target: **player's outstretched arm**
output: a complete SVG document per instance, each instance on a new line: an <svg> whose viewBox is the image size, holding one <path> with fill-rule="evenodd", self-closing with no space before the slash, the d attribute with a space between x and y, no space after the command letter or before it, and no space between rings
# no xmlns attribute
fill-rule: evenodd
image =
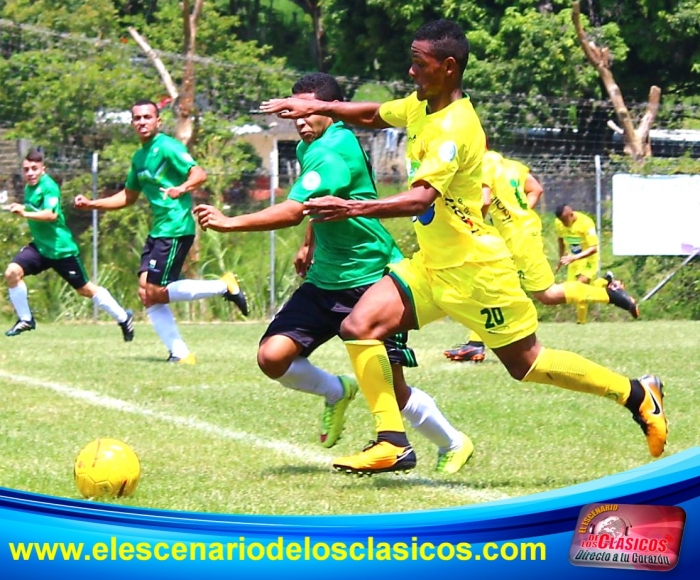
<svg viewBox="0 0 700 580"><path fill-rule="evenodd" d="M123 208L134 204L138 200L139 192L127 189L124 189L108 197L97 199L90 199L83 195L79 195L74 198L74 208L81 210L114 210Z"/></svg>
<svg viewBox="0 0 700 580"><path fill-rule="evenodd" d="M53 211L49 209L45 209L37 211L27 211L24 205L19 203L13 203L7 208L10 212L30 220L44 222L54 222L57 218L57 214Z"/></svg>
<svg viewBox="0 0 700 580"><path fill-rule="evenodd" d="M263 112L269 114L276 114L280 117L293 119L305 117L316 114L323 115L354 125L378 129L391 127L379 114L380 104L371 102L324 101L315 99L293 98L275 99L263 102L260 107Z"/></svg>
<svg viewBox="0 0 700 580"><path fill-rule="evenodd" d="M269 231L293 226L302 222L304 215L304 205L292 200L287 200L281 203L250 214L228 217L223 214L218 208L205 204L201 204L195 207L193 211L202 229L210 229L221 232Z"/></svg>
<svg viewBox="0 0 700 580"><path fill-rule="evenodd" d="M399 194L376 200L348 200L332 196L327 196L311 199L304 203L304 214L311 216L312 221L334 221L356 217L393 218L400 217L412 217L424 213L431 205L439 194L433 187L426 183L417 184L410 190Z"/></svg>

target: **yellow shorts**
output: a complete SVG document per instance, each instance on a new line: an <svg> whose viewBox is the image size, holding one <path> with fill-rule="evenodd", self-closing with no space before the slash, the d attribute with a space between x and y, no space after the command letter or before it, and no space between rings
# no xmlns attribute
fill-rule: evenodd
<svg viewBox="0 0 700 580"><path fill-rule="evenodd" d="M594 255L587 258L575 261L568 265L567 274L567 281L576 281L579 276L585 276L591 281L595 280L598 275L599 262L597 254Z"/></svg>
<svg viewBox="0 0 700 580"><path fill-rule="evenodd" d="M511 251L522 287L528 292L537 292L546 290L554 284L555 280L554 274L545 254L541 232L533 230L533 232L506 240L506 244Z"/></svg>
<svg viewBox="0 0 700 580"><path fill-rule="evenodd" d="M537 313L533 304L522 288L512 259L507 258L485 263L466 263L459 267L436 270L426 267L421 252L417 252L412 258L390 265L390 274L406 293L412 302L418 328L438 319L449 316L478 334L491 349L507 346L536 332L538 326Z"/></svg>

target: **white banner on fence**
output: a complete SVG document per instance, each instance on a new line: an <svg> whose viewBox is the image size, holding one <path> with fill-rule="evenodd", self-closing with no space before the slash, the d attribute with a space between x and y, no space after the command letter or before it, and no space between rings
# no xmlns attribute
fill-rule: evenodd
<svg viewBox="0 0 700 580"><path fill-rule="evenodd" d="M688 255L700 247L700 175L652 176L644 176L624 174L615 174L612 181L612 230L613 254L618 255Z"/></svg>

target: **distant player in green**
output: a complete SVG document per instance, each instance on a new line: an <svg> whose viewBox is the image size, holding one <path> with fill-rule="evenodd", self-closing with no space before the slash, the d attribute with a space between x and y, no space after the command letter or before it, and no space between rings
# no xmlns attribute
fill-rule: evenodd
<svg viewBox="0 0 700 580"><path fill-rule="evenodd" d="M331 375L309 362L308 358L314 350L339 334L341 324L367 289L383 276L387 264L401 260L402 256L392 237L377 219L360 217L333 223L312 223L306 241L295 263L297 271L307 279L277 314L262 337L258 352L258 364L264 373L289 388L325 397L325 401L320 440L323 447L333 447L343 430L345 411L358 390L354 377ZM301 140L296 151L302 172L284 202L252 214L226 218L218 209L208 205L198 206L195 211L202 227L222 232L235 232L269 230L297 225L304 220L304 201L327 194L355 200L371 200L377 198L371 165L356 136L341 122L335 122L327 116L311 115L295 121ZM414 353L405 343L407 334L401 333L385 340L397 398L403 415L420 432L438 446L437 472L454 474L467 462L473 451L473 445L467 436L451 426L428 394L405 383L402 366L416 366ZM291 92L299 98L343 101L342 90L333 76L322 73L313 73L298 79Z"/></svg>
<svg viewBox="0 0 700 580"><path fill-rule="evenodd" d="M23 204L14 203L8 208L11 212L27 219L32 241L21 249L8 266L5 273L10 299L19 318L12 328L5 333L9 337L37 328L29 305L27 286L23 280L25 276L36 275L48 269L53 269L81 295L88 298L118 322L125 341L131 341L134 336L132 312L122 308L106 288L98 286L90 281L81 260L79 250L68 227L61 206L59 185L46 173L42 152L35 150L28 153L21 166L26 184Z"/></svg>
<svg viewBox="0 0 700 580"><path fill-rule="evenodd" d="M132 125L141 142L141 148L134 153L124 189L109 197L93 200L80 195L75 198L75 207L79 209L115 210L134 205L141 192L146 196L153 214L152 227L143 249L139 271L139 296L158 335L169 351L168 363L195 364L196 360L181 337L168 303L220 296L235 303L246 316L248 305L234 275L228 272L219 280L179 280L181 269L194 240L195 222L191 212L193 204L191 193L206 181L206 173L195 161L181 142L159 132L161 122L159 109L153 101L143 100L135 103L132 109Z"/></svg>

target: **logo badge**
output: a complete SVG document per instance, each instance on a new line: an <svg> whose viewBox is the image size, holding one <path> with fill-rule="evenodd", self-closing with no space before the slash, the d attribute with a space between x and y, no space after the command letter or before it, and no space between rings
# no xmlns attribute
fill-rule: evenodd
<svg viewBox="0 0 700 580"><path fill-rule="evenodd" d="M319 173L315 171L310 171L303 176L302 181L302 185L305 189L309 191L316 191L321 184L321 177Z"/></svg>
<svg viewBox="0 0 700 580"><path fill-rule="evenodd" d="M686 517L685 510L676 506L662 506L604 503L596 503L584 506L580 512L569 553L569 560L573 565L581 566L641 570L668 571L675 567L678 560Z"/></svg>

